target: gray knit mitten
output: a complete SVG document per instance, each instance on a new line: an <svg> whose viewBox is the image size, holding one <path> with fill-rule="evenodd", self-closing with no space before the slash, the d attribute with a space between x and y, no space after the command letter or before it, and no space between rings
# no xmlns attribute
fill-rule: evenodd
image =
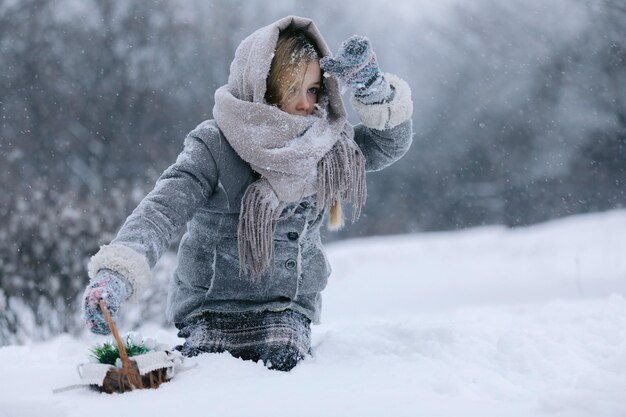
<svg viewBox="0 0 626 417"><path fill-rule="evenodd" d="M337 53L337 59L329 56L323 57L320 61L320 66L322 70L339 78L353 91L356 99L366 104L380 103L390 101L395 93L393 89L380 71L375 54L368 37L358 35L354 35L342 42Z"/></svg>
<svg viewBox="0 0 626 417"><path fill-rule="evenodd" d="M115 271L107 269L102 269L98 271L95 279L89 283L84 293L82 305L83 317L89 330L96 334L106 335L111 332L98 303L100 299L104 300L110 315L114 321L118 311L122 302L128 298L132 291L131 287L127 280L120 274Z"/></svg>

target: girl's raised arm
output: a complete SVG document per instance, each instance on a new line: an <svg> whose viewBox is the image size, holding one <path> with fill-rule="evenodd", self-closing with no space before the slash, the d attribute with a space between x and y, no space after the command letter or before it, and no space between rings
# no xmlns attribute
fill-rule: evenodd
<svg viewBox="0 0 626 417"><path fill-rule="evenodd" d="M366 160L366 171L375 171L385 168L402 157L408 150L412 142L412 119L413 105L410 88L404 80L392 74L381 72L369 39L364 36L354 35L343 42L339 48L336 58L325 57L320 60L320 66L327 73L335 76L351 89L351 103L362 123L355 127L355 140L361 149Z"/></svg>

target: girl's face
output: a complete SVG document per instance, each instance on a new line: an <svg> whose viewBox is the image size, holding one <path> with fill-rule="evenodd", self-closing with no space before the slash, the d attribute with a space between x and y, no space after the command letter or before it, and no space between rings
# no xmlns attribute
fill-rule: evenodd
<svg viewBox="0 0 626 417"><path fill-rule="evenodd" d="M321 84L321 71L318 60L313 60L302 66L296 79L301 80L300 86L297 85L295 91L290 95L285 103L279 107L280 109L292 115L300 115L304 116L313 114L314 106L317 102Z"/></svg>

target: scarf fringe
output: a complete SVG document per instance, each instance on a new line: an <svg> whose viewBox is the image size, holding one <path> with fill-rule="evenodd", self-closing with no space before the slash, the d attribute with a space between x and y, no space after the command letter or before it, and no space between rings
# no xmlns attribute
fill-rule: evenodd
<svg viewBox="0 0 626 417"><path fill-rule="evenodd" d="M281 203L273 192L267 192L272 190L267 180L261 179L250 185L247 189L242 199L238 230L238 247L240 263L240 273L250 274L254 283L259 281L264 270L271 266L271 274L274 270L274 235L278 218L281 212Z"/></svg>
<svg viewBox="0 0 626 417"><path fill-rule="evenodd" d="M269 182L265 178L255 182L248 187L242 199L238 230L238 247L240 263L240 273L249 274L253 282L259 282L262 274L269 266L272 275L274 271L274 236L277 222L284 206L273 191ZM325 208L330 208L335 201L340 200L350 201L353 205L352 222L356 221L360 215L367 196L365 172L365 159L358 145L343 133L342 140L338 140L330 151L318 162L317 191L317 215Z"/></svg>
<svg viewBox="0 0 626 417"><path fill-rule="evenodd" d="M356 221L360 215L367 196L365 176L365 159L357 144L342 133L342 140L338 140L330 151L320 161L318 165L317 192L317 214L324 208L329 207L337 200L346 200L353 203L352 222Z"/></svg>

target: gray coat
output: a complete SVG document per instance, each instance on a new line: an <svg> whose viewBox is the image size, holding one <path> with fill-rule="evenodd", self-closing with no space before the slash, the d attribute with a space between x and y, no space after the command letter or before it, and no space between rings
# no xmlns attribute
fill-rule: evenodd
<svg viewBox="0 0 626 417"><path fill-rule="evenodd" d="M283 211L276 227L274 271L266 271L257 284L239 273L237 231L241 199L246 189L255 179L251 166L235 153L214 121L208 119L191 131L184 140L184 148L173 165L167 168L158 179L155 186L126 220L111 244L102 247L89 263L89 274L93 279L100 268L114 269L128 279L133 291L131 299L135 301L149 283L150 271L182 228L187 226L177 253L177 267L170 282L167 304L167 319L177 323L192 315L207 311L283 310L289 308L302 312L315 323L319 323L321 304L321 291L325 288L331 269L320 240L320 227L324 222L325 210L315 217L315 195L307 198L299 204L291 204ZM385 74L397 92L390 103L366 105L358 102L352 97L352 104L363 123L355 125L355 139L366 159L366 171L378 171L398 160L406 153L412 143L412 101L409 87L403 80L390 74Z"/></svg>

